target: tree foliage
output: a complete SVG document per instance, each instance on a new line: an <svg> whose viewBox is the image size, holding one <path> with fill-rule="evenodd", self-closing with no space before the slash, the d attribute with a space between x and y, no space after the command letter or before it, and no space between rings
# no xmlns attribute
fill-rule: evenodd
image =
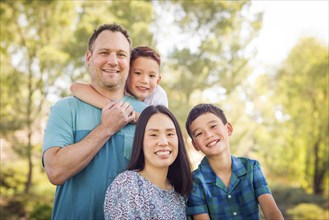
<svg viewBox="0 0 329 220"><path fill-rule="evenodd" d="M328 139L329 136L328 119L328 48L313 38L302 38L296 46L291 51L287 59L276 76L276 94L278 101L282 107L282 114L287 115L287 119L280 123L287 131L284 135L286 142L284 144L285 150L294 149L290 159L295 160L304 168L303 175L307 185L312 187L314 193L320 194L324 192L325 188L324 181L328 173L329 158Z"/></svg>
<svg viewBox="0 0 329 220"><path fill-rule="evenodd" d="M43 110L50 96L55 97L66 95L69 83L73 81L88 79L84 62L84 56L87 49L88 38L95 28L104 23L118 23L126 26L133 38L138 35L136 42L147 45L152 39L148 27L151 21L153 14L151 3L147 1L138 1L126 2L122 5L115 1L107 2L51 1L1 1L1 97L1 118L2 122L1 133L6 136L17 153L27 160L29 169L26 182L26 192L28 192L31 185L33 166L33 155L40 155L34 153L34 147L40 143L33 143L33 136L40 135L40 120L44 119ZM145 20L135 21L142 17ZM143 37L138 36L143 32Z"/></svg>
<svg viewBox="0 0 329 220"><path fill-rule="evenodd" d="M194 100L193 95L201 93L206 90L221 90L223 96L228 96L237 86L243 82L250 73L250 69L248 69L248 62L253 53L246 48L257 34L261 26L261 14L253 14L249 11L250 1L205 1L201 5L199 1L175 1L170 3L166 2L160 3L162 11L168 11L174 15L174 23L177 35L175 40L179 42L170 54L170 60L167 62L170 67L168 76L170 80L165 86L169 92L170 98L170 106L174 109L181 121L184 121L190 107L196 104ZM181 106L185 107L183 110Z"/></svg>
<svg viewBox="0 0 329 220"><path fill-rule="evenodd" d="M32 141L34 130L38 125L44 104L50 87L56 80L60 73L61 64L68 58L61 44L70 34L65 35L61 34L61 29L70 26L71 22L69 14L72 4L68 3L57 3L53 1L46 2L26 1L18 1L12 2L6 1L1 3L1 55L7 58L1 59L1 65L3 77L1 83L3 101L1 101L5 108L1 112L1 117L5 119L2 131L10 139L15 150L23 157L27 159L29 168L24 192L28 192L32 181L33 158L33 143ZM12 132L20 129L25 132L26 136Z"/></svg>

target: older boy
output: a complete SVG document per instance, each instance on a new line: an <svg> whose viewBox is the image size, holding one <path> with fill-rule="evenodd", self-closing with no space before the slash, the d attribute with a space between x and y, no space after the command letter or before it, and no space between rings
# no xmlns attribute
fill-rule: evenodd
<svg viewBox="0 0 329 220"><path fill-rule="evenodd" d="M188 133L192 139L192 144L197 151L201 151L206 155L201 162L197 170L193 171L193 188L187 202L187 215L193 216L193 219L260 219L258 203L260 205L266 219L284 219L272 196L264 175L261 170L260 164L257 161L231 155L229 143L229 138L233 131L233 127L227 120L222 110L215 106L210 104L199 104L192 109L189 114L186 123L186 128Z"/></svg>

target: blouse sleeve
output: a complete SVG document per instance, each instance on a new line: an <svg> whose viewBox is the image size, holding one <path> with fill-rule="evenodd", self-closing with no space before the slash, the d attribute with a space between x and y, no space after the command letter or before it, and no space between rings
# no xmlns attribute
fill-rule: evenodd
<svg viewBox="0 0 329 220"><path fill-rule="evenodd" d="M104 216L106 220L115 219L129 219L129 214L134 210L132 210L130 205L129 205L132 198L128 198L132 196L131 190L133 190L133 187L131 185L132 178L129 176L127 172L123 173L119 174L108 188L105 196L104 207Z"/></svg>

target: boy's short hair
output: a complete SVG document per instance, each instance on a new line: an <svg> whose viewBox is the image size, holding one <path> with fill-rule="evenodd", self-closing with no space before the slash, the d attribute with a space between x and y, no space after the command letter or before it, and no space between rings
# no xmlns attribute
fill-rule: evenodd
<svg viewBox="0 0 329 220"><path fill-rule="evenodd" d="M153 49L147 46L138 46L140 47L135 47L132 51L130 62L131 67L132 66L134 62L137 58L142 57L149 58L155 61L159 66L160 68L161 64L161 59L159 53Z"/></svg>
<svg viewBox="0 0 329 220"><path fill-rule="evenodd" d="M190 137L193 138L190 130L190 126L194 120L196 120L199 116L207 113L211 113L215 115L222 120L222 121L224 125L227 124L227 120L223 110L212 104L199 104L194 107L191 110L188 115L185 126L186 126L186 129Z"/></svg>

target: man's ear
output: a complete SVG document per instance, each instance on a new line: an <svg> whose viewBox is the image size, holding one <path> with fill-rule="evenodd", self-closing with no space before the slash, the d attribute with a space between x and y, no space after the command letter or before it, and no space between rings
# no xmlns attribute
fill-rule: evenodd
<svg viewBox="0 0 329 220"><path fill-rule="evenodd" d="M88 50L85 56L85 61L87 66L89 67L90 65L90 61L91 55L92 55L90 50Z"/></svg>
<svg viewBox="0 0 329 220"><path fill-rule="evenodd" d="M200 149L196 143L195 143L193 139L192 140L192 144L196 151L200 151Z"/></svg>
<svg viewBox="0 0 329 220"><path fill-rule="evenodd" d="M161 75L159 75L157 80L157 84L159 84L161 80Z"/></svg>
<svg viewBox="0 0 329 220"><path fill-rule="evenodd" d="M228 135L231 136L233 132L233 127L231 123L229 122L228 121L226 126L228 131Z"/></svg>

